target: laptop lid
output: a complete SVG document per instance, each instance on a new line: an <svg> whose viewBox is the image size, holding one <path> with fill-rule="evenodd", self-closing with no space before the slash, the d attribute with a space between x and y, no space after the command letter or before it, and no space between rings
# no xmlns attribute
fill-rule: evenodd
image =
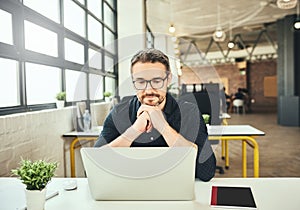
<svg viewBox="0 0 300 210"><path fill-rule="evenodd" d="M105 146L98 148L81 148L81 154L88 181L91 194L94 200L190 200L194 199L195 164L197 152L196 147L138 147L130 148Z"/></svg>

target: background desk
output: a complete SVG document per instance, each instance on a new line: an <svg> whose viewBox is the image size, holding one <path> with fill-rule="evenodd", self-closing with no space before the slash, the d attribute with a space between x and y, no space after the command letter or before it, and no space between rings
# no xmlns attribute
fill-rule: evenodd
<svg viewBox="0 0 300 210"><path fill-rule="evenodd" d="M230 125L222 126L216 125L212 125L208 127L209 140L218 140L225 141L227 146L227 140L238 140L242 141L242 151L243 177L247 177L247 167L246 148L246 144L250 145L253 149L254 167L254 177L259 177L259 154L258 145L255 139L256 136L260 136L265 135L265 133L249 125ZM70 146L70 163L71 177L75 177L75 159L74 150L77 142L81 140L85 140L89 141L90 140L95 141L98 137L103 127L98 127L89 132L71 132L63 134L63 139L71 136L72 140ZM228 147L226 147L225 162L226 167L229 167L229 162Z"/></svg>
<svg viewBox="0 0 300 210"><path fill-rule="evenodd" d="M247 162L246 149L247 143L252 149L253 147L253 157L254 177L259 177L259 150L258 145L255 139L258 136L262 136L266 134L262 131L257 129L249 125L213 125L208 127L209 140L219 140L227 142L227 141L232 140L237 140L242 141L242 173L243 177L247 177ZM226 167L229 167L229 160L228 147L225 156L226 159L225 162Z"/></svg>
<svg viewBox="0 0 300 210"><path fill-rule="evenodd" d="M103 126L99 126L97 127L92 128L90 132L80 132L74 131L66 133L62 135L63 140L64 140L71 138L72 139L70 145L70 165L71 177L75 177L75 154L76 144L80 141L96 141L103 128Z"/></svg>
<svg viewBox="0 0 300 210"><path fill-rule="evenodd" d="M96 201L92 200L89 190L87 179L83 178L77 178L78 185L78 189L73 191L64 191L62 187L64 181L68 180L68 178L53 178L48 187L49 190L59 190L59 195L54 197L47 201L46 200L45 210L59 210L63 209L82 210L97 210L101 209L110 210L165 210L169 209L176 210L199 210L218 209L210 207L211 186L250 186L252 189L253 195L259 210L282 210L286 209L291 210L299 210L300 204L299 193L300 195L300 178L220 178L213 179L209 182L205 182L195 181L195 195L196 199L193 201ZM13 210L18 209L24 205L25 201L24 185L17 178L0 178L0 192L1 210Z"/></svg>

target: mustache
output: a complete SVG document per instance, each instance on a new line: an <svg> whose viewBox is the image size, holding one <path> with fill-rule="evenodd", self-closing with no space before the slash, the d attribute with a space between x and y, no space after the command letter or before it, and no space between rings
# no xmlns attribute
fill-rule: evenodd
<svg viewBox="0 0 300 210"><path fill-rule="evenodd" d="M159 99L160 95L159 94L153 93L148 93L144 94L140 97L143 98L144 98L148 96L152 97L155 96L153 97L158 97Z"/></svg>

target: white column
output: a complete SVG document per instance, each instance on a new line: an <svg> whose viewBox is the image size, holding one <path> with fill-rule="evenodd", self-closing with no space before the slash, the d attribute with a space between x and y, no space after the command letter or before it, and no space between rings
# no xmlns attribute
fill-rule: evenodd
<svg viewBox="0 0 300 210"><path fill-rule="evenodd" d="M130 65L130 61L133 55L140 50L144 49L146 46L146 31L145 0L118 0L118 35L119 39L118 42L119 58L118 65L119 69L118 73L119 85L118 83L119 94L121 98L128 95L134 95L135 93L134 89L131 82Z"/></svg>

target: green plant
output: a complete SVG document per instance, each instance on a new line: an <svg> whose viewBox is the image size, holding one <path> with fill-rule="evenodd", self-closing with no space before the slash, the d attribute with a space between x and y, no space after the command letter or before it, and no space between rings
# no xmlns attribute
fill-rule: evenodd
<svg viewBox="0 0 300 210"><path fill-rule="evenodd" d="M113 94L112 93L107 91L103 93L104 97L109 97Z"/></svg>
<svg viewBox="0 0 300 210"><path fill-rule="evenodd" d="M59 100L65 100L66 98L66 92L60 92L56 95L56 99Z"/></svg>
<svg viewBox="0 0 300 210"><path fill-rule="evenodd" d="M34 162L30 160L26 160L22 159L19 164L20 166L21 167L11 170L12 174L19 176L19 177L26 186L27 191L28 190L41 190L45 188L47 184L51 179L54 175L54 173L59 163L55 162L47 162L43 160L38 160Z"/></svg>
<svg viewBox="0 0 300 210"><path fill-rule="evenodd" d="M210 119L210 115L206 114L202 114L202 116L204 120L205 124L209 124Z"/></svg>

